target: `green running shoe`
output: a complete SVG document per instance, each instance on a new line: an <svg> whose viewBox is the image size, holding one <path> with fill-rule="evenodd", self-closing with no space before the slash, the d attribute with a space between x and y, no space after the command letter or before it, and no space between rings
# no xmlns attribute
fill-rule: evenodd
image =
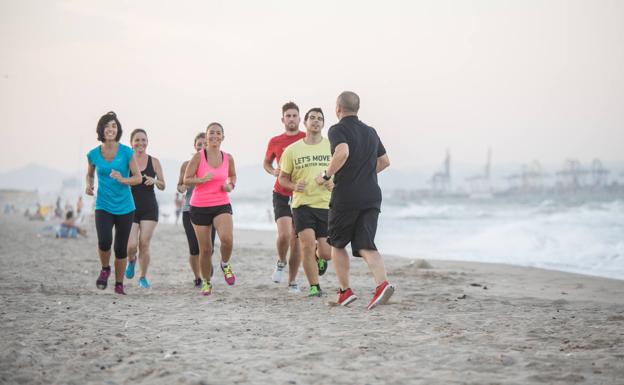
<svg viewBox="0 0 624 385"><path fill-rule="evenodd" d="M316 286L311 286L308 295L308 297L321 297L322 295L322 291L319 287L315 285Z"/></svg>
<svg viewBox="0 0 624 385"><path fill-rule="evenodd" d="M319 276L323 276L326 271L328 266L328 262L326 260L317 257L318 270Z"/></svg>

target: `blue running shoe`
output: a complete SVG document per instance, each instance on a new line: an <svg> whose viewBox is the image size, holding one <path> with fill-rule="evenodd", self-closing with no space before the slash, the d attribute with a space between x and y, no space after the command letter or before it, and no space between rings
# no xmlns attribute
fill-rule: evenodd
<svg viewBox="0 0 624 385"><path fill-rule="evenodd" d="M131 262L129 261L127 264L127 266L125 272L125 276L127 279L131 279L133 278L135 274L135 270L136 260L135 260Z"/></svg>
<svg viewBox="0 0 624 385"><path fill-rule="evenodd" d="M148 281L145 277L140 277L138 283L140 288L148 289L151 287Z"/></svg>

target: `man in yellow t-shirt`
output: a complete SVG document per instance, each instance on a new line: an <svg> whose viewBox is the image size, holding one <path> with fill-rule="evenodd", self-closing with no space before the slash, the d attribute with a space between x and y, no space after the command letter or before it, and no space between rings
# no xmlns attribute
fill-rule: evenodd
<svg viewBox="0 0 624 385"><path fill-rule="evenodd" d="M325 272L330 255L330 247L327 241L327 231L329 204L333 185L331 179L320 185L315 182L315 177L325 170L329 164L331 156L330 144L328 138L323 138L321 134L324 124L324 116L321 108L311 108L304 117L304 124L306 128L306 137L288 146L282 155L280 165L279 184L285 188L293 191L292 207L295 230L298 236L303 256L303 268L310 285L309 296L315 296L320 297L322 293L319 283L319 276ZM314 249L317 248L318 258Z"/></svg>

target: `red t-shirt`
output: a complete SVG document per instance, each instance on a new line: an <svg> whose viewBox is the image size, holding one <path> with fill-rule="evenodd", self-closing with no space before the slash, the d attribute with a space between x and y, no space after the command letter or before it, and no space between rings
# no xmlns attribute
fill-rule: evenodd
<svg viewBox="0 0 624 385"><path fill-rule="evenodd" d="M306 136L305 132L300 131L294 135L288 135L285 133L271 138L268 144L265 159L272 161L275 159L277 161L277 165L279 168L279 163L283 152L286 147L295 142L305 137ZM280 185L277 179L274 186L274 191L282 195L287 196L292 196L292 191L284 188Z"/></svg>

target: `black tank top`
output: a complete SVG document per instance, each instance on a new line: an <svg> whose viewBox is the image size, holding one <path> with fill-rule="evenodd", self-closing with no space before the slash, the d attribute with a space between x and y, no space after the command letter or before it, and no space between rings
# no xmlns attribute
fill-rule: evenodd
<svg viewBox="0 0 624 385"><path fill-rule="evenodd" d="M147 176L155 178L156 176L155 171L153 167L152 161L152 157L148 155L148 160L146 168L141 172L142 176L142 180L141 184L131 186L132 193L136 207L155 203L156 201L154 190L154 185L148 186L144 184L146 175Z"/></svg>

